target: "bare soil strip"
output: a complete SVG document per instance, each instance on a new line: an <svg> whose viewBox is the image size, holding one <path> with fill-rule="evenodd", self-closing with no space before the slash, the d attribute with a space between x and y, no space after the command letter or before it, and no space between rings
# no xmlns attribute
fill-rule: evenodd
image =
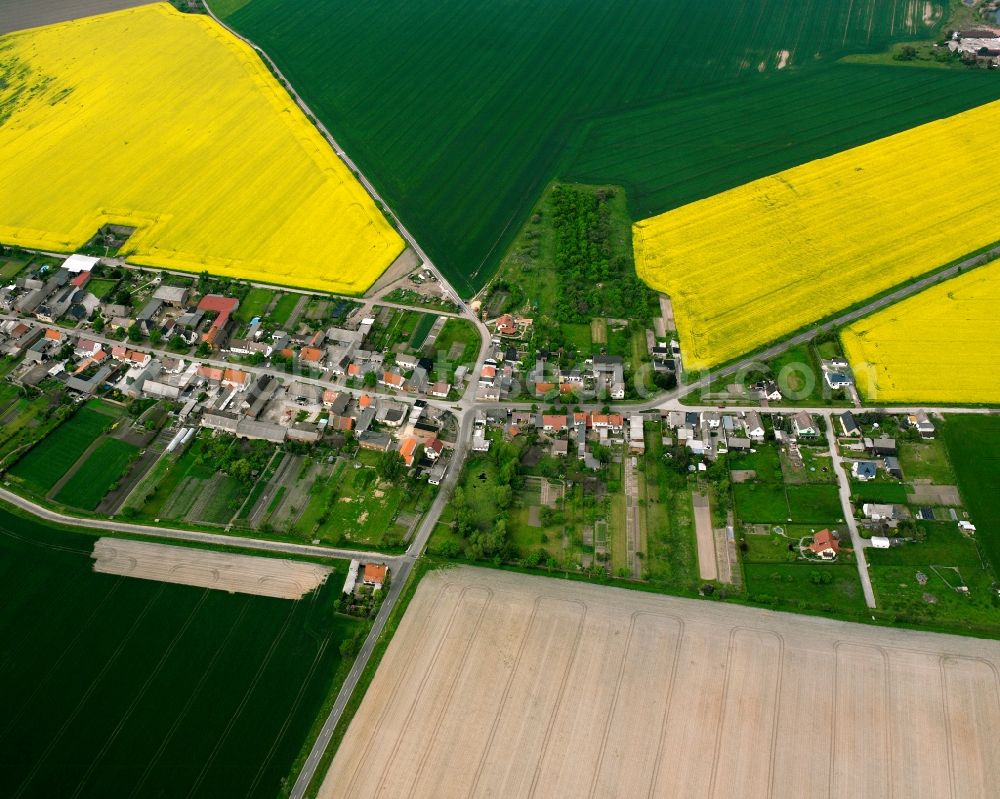
<svg viewBox="0 0 1000 799"><path fill-rule="evenodd" d="M150 0L4 0L0 5L0 35L10 32L119 10L146 4Z"/></svg>
<svg viewBox="0 0 1000 799"><path fill-rule="evenodd" d="M715 542L709 500L705 495L694 493L692 498L694 518L696 527L697 545L700 578L704 580L716 580L718 576Z"/></svg>
<svg viewBox="0 0 1000 799"><path fill-rule="evenodd" d="M432 573L423 580L332 763L319 796L493 796L516 797L569 796L993 796L1000 795L1000 643L840 622L469 567Z"/></svg>
<svg viewBox="0 0 1000 799"><path fill-rule="evenodd" d="M222 553L183 547L103 537L94 544L94 570L98 572L241 593L287 599L298 599L323 584L331 572L329 568L310 563L274 558Z"/></svg>

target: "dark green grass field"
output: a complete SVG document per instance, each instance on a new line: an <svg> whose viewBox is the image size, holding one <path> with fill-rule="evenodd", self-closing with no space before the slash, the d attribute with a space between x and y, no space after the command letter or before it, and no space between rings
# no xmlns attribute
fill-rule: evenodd
<svg viewBox="0 0 1000 799"><path fill-rule="evenodd" d="M978 72L839 64L766 76L690 98L672 100L590 122L565 170L568 178L594 184L614 180L625 187L633 218L644 218L806 162L832 154L999 98L1000 89L987 73Z"/></svg>
<svg viewBox="0 0 1000 799"><path fill-rule="evenodd" d="M995 573L1000 573L1000 418L989 416L961 415L948 417L942 431L951 463L958 480L958 485L972 522L977 526L977 539L991 562Z"/></svg>
<svg viewBox="0 0 1000 799"><path fill-rule="evenodd" d="M319 707L338 677L340 641L362 624L333 613L332 604L345 576L346 564L337 569L320 592L297 602L236 594L93 573L90 537L57 531L0 510L0 633L4 642L0 659L0 795L30 797L204 796L275 797L301 748Z"/></svg>
<svg viewBox="0 0 1000 799"><path fill-rule="evenodd" d="M823 484L786 485L765 483L739 483L732 486L737 515L746 522L781 524L791 521L799 523L833 524L842 519L843 515L836 486Z"/></svg>
<svg viewBox="0 0 1000 799"><path fill-rule="evenodd" d="M550 0L534 2L447 0L429 5L396 0L305 2L298 0L252 0L245 4L225 1L218 8L229 24L264 48L460 291L469 294L487 280L541 192L554 177L625 185L633 212L652 213L791 165L998 97L1000 86L990 75L892 67L833 67L834 60L847 53L883 51L891 42L935 35L895 0L802 0L749 0L745 2ZM777 72L782 50L791 51L789 66Z"/></svg>
<svg viewBox="0 0 1000 799"><path fill-rule="evenodd" d="M66 482L55 496L56 500L67 505L88 510L95 510L112 485L121 478L126 468L138 451L137 447L119 439L109 438L101 442L88 458Z"/></svg>
<svg viewBox="0 0 1000 799"><path fill-rule="evenodd" d="M34 447L10 469L10 474L20 480L28 487L41 493L49 491L95 440L114 423L115 417L102 411L106 406L88 403Z"/></svg>

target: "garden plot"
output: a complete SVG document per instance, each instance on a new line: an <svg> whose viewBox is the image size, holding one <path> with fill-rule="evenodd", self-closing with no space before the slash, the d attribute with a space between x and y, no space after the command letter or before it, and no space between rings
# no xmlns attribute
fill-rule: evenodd
<svg viewBox="0 0 1000 799"><path fill-rule="evenodd" d="M531 796L743 796L990 795L1000 794L1000 643L860 625L461 566L424 578L325 777L319 796ZM803 742L820 755L803 764Z"/></svg>

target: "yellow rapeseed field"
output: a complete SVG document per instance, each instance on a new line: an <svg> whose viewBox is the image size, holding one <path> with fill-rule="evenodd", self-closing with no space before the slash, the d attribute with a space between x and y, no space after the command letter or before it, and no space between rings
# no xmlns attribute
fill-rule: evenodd
<svg viewBox="0 0 1000 799"><path fill-rule="evenodd" d="M638 276L672 297L687 369L701 369L725 362L817 320L1000 239L995 223L1000 216L1000 199L987 155L994 150L1000 103L993 103L818 160L637 223L633 233Z"/></svg>
<svg viewBox="0 0 1000 799"><path fill-rule="evenodd" d="M856 373L859 390L872 402L1000 403L1000 325L997 320L1000 306L1000 262L994 262L933 287L856 323L843 331L841 336L845 351Z"/></svg>
<svg viewBox="0 0 1000 799"><path fill-rule="evenodd" d="M253 51L206 16L180 13L165 2L8 35L0 38L0 110L0 241L35 248L70 251L84 244L104 222L138 227L125 249L134 263L218 274L329 291L362 293L403 250L403 242L356 179L279 85Z"/></svg>

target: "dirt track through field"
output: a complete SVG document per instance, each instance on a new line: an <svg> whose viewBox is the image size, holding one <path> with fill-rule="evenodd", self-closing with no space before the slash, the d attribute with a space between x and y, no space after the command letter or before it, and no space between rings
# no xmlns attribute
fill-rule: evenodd
<svg viewBox="0 0 1000 799"><path fill-rule="evenodd" d="M1000 796L1000 643L868 626L461 566L424 578L326 776L319 796L465 797L758 796L798 797L827 796Z"/></svg>
<svg viewBox="0 0 1000 799"><path fill-rule="evenodd" d="M3 0L0 4L0 35L13 31L124 9L148 3L151 0Z"/></svg>
<svg viewBox="0 0 1000 799"><path fill-rule="evenodd" d="M92 555L96 572L216 589L231 592L290 599L298 599L323 584L331 572L330 568L310 563L274 558L222 553L204 550L105 537L96 541Z"/></svg>

